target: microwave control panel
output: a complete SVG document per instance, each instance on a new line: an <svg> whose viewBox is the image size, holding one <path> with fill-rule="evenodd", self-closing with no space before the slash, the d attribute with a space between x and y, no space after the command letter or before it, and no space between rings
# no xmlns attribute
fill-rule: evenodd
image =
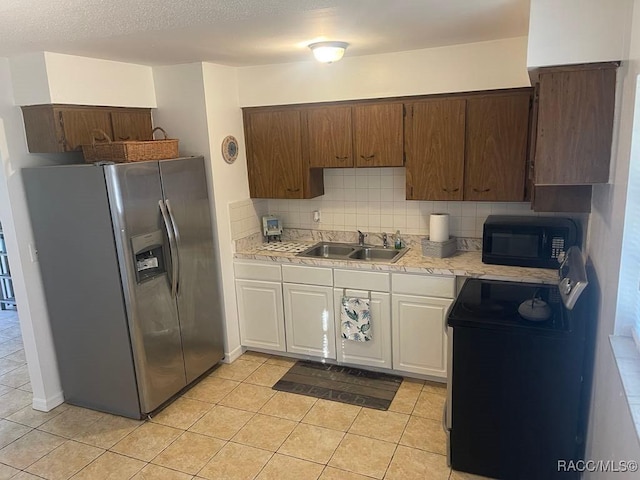
<svg viewBox="0 0 640 480"><path fill-rule="evenodd" d="M551 257L557 259L559 258L562 253L564 253L564 249L565 247L564 242L564 238L562 237L555 237L552 239L551 252Z"/></svg>

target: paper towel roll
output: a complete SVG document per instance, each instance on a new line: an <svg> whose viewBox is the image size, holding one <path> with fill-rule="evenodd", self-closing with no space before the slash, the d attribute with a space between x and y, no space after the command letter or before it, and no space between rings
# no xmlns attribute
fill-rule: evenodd
<svg viewBox="0 0 640 480"><path fill-rule="evenodd" d="M449 213L435 213L430 215L430 225L429 240L436 242L443 242L449 240Z"/></svg>

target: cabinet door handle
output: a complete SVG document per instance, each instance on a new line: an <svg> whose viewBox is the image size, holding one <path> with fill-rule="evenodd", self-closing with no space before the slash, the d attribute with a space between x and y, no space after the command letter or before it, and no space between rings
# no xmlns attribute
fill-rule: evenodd
<svg viewBox="0 0 640 480"><path fill-rule="evenodd" d="M287 188L287 191L292 193L299 192L300 190L300 188L293 189L289 188Z"/></svg>
<svg viewBox="0 0 640 480"><path fill-rule="evenodd" d="M375 154L371 154L373 155L366 155L368 156L361 155L359 156L363 159L367 161L372 160L375 156Z"/></svg>
<svg viewBox="0 0 640 480"><path fill-rule="evenodd" d="M447 193L454 193L459 191L459 188L452 189L444 188L443 187L443 191Z"/></svg>
<svg viewBox="0 0 640 480"><path fill-rule="evenodd" d="M485 193L490 191L491 190L490 188L482 189L482 190L475 188L473 188L473 191L477 193Z"/></svg>
<svg viewBox="0 0 640 480"><path fill-rule="evenodd" d="M350 157L346 156L335 156L336 160L338 160L343 161L348 159Z"/></svg>
<svg viewBox="0 0 640 480"><path fill-rule="evenodd" d="M118 137L120 141L125 141L130 140L130 136L127 136L125 137L120 136Z"/></svg>

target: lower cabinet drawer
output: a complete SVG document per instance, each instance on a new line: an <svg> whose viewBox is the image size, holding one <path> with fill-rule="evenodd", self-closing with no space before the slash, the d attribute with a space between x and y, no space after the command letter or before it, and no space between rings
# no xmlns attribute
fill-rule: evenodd
<svg viewBox="0 0 640 480"><path fill-rule="evenodd" d="M348 288L365 290L383 292L390 292L390 277L389 273L352 270L342 270L336 269L334 272L334 286L340 288Z"/></svg>
<svg viewBox="0 0 640 480"><path fill-rule="evenodd" d="M314 267L295 265L282 265L282 276L283 282L312 285L333 286L333 273L332 268Z"/></svg>
<svg viewBox="0 0 640 480"><path fill-rule="evenodd" d="M400 294L425 296L449 298L455 298L456 288L456 281L454 276L421 275L399 274L392 274L392 292Z"/></svg>
<svg viewBox="0 0 640 480"><path fill-rule="evenodd" d="M282 280L281 268L280 264L265 262L246 262L236 261L234 264L235 279L259 280L278 282Z"/></svg>
<svg viewBox="0 0 640 480"><path fill-rule="evenodd" d="M392 365L391 334L391 303L389 293L371 292L370 310L371 340L366 342L362 342L344 339L342 333L342 307L343 289L334 288L335 317L336 321L336 341L337 361L344 363L390 369ZM348 289L346 293L347 297L368 298L369 291Z"/></svg>

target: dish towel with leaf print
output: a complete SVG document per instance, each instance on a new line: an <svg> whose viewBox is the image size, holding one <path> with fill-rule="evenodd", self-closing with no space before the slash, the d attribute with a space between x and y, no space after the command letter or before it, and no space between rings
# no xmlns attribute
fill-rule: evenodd
<svg viewBox="0 0 640 480"><path fill-rule="evenodd" d="M365 298L349 297L343 296L341 304L341 318L342 338L353 341L362 342L366 342L372 340L371 333L370 299Z"/></svg>

